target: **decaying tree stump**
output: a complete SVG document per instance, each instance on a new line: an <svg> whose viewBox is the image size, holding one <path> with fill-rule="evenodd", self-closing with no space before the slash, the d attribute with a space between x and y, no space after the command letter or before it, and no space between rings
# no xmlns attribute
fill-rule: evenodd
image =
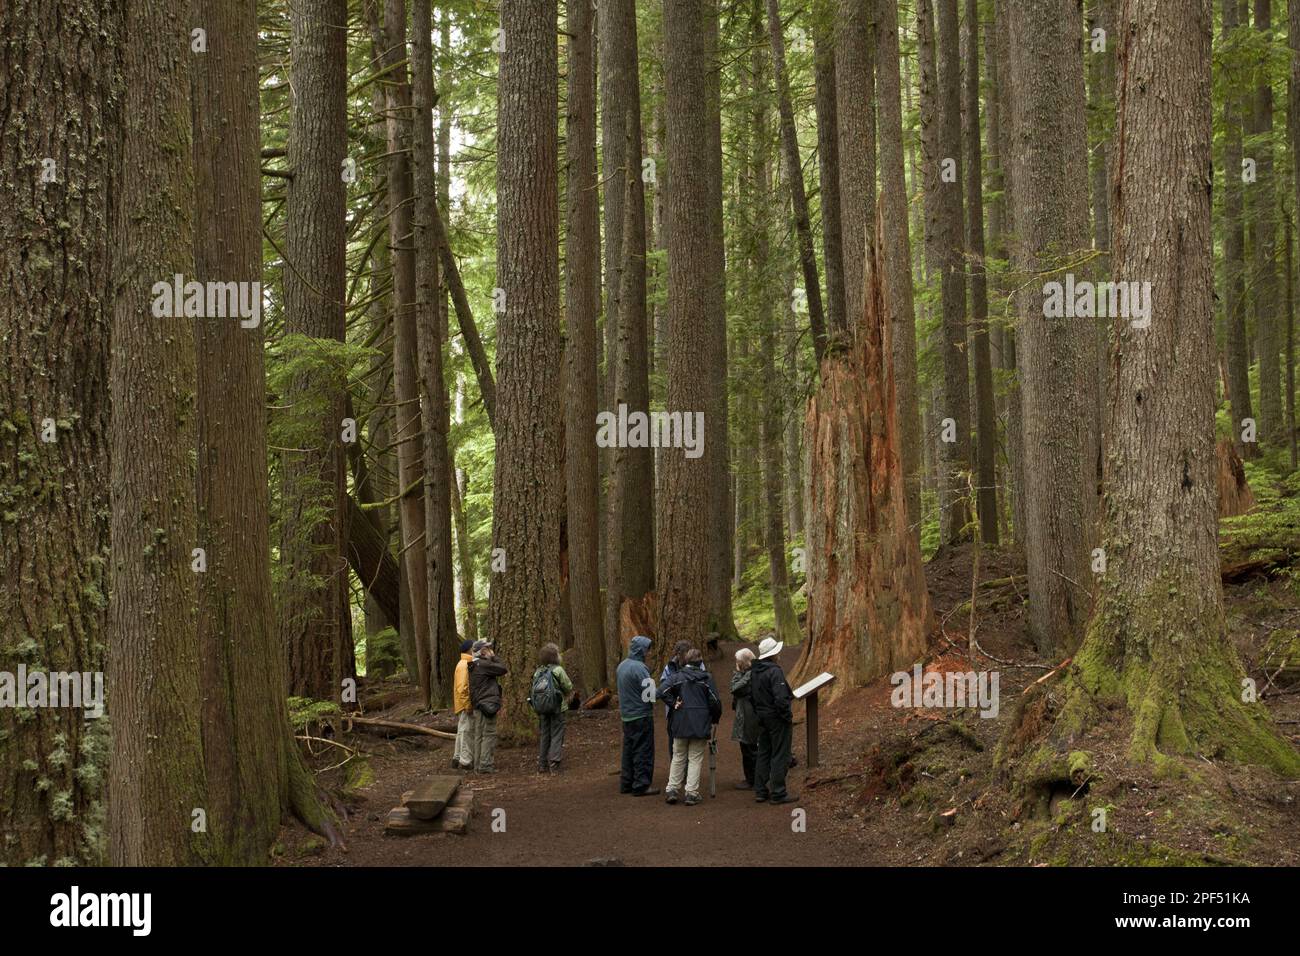
<svg viewBox="0 0 1300 956"><path fill-rule="evenodd" d="M893 375L890 360L890 309L878 252L869 249L867 268L869 275L865 309L853 343L827 354L821 364L819 388L808 403L805 427L811 464L807 472L807 579L809 640L789 679L793 686L828 670L839 677L830 694L906 667L923 655L933 621L917 538L908 526L904 486L897 440Z"/></svg>
<svg viewBox="0 0 1300 956"><path fill-rule="evenodd" d="M1216 445L1218 508L1218 518L1230 517L1247 513L1255 506L1255 499L1246 477L1242 460L1238 455L1231 441L1221 438Z"/></svg>

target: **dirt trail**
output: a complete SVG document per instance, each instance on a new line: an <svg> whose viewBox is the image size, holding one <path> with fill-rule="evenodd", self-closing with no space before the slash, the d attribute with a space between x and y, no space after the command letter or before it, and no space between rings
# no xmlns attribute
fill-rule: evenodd
<svg viewBox="0 0 1300 956"><path fill-rule="evenodd" d="M330 849L311 862L317 865L689 865L861 865L869 862L837 836L831 821L801 799L784 807L755 803L751 792L733 789L743 778L739 748L730 738L733 716L728 689L735 645L723 645L724 657L710 666L725 704L719 731L717 798L707 798L707 758L702 777L703 802L699 806L667 805L661 795L638 798L618 793L621 729L617 709L571 714L566 733L564 771L557 775L538 775L533 748L499 748L496 775L466 775L464 784L476 790L474 817L467 835L384 836L383 822L387 812L420 776L449 772L450 747L435 747L375 760L376 783L366 791L366 805L345 827L348 852ZM655 785L663 789L668 773L667 742L663 710L657 706ZM789 776L790 791L802 798L804 779L803 724L795 727L795 753L800 763ZM806 832L792 832L793 810L806 809ZM494 832L492 823L495 810L504 810L504 832ZM787 670L797 657L796 649L787 649L780 660Z"/></svg>

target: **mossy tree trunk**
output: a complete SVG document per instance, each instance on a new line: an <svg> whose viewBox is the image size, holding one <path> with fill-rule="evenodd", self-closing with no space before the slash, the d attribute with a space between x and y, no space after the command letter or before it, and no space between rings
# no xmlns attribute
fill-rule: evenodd
<svg viewBox="0 0 1300 956"><path fill-rule="evenodd" d="M290 407L296 433L283 454L280 533L282 580L278 597L280 639L286 650L288 688L295 695L338 701L343 679L354 675L346 558L346 454L342 439L346 382L336 364L321 358L295 375L280 402ZM346 0L306 0L293 8L291 46L292 107L288 147L293 178L288 181L285 230L284 307L286 331L326 342L342 342L345 337L345 186L341 173L347 149L346 106Z"/></svg>
<svg viewBox="0 0 1300 956"><path fill-rule="evenodd" d="M0 101L7 105L0 143L6 172L0 179L0 276L7 294L0 297L0 569L0 668L94 672L102 670L107 617L109 340L111 309L109 220L116 165L114 127L120 120L115 68L122 41L121 13L113 1L33 0L0 6ZM82 711L63 708L6 709L0 709L0 864L99 863L102 859L102 812L108 721L86 720Z"/></svg>
<svg viewBox="0 0 1300 956"><path fill-rule="evenodd" d="M489 601L489 633L512 674L502 680L504 690L503 733L510 737L531 735L536 730L526 703L531 666L538 645L560 641L562 466L561 356L558 277L558 57L556 0L502 0L501 23L504 34L498 86L497 263L499 287L504 290L505 310L498 320L496 448L493 495L493 548L504 551L505 568L492 573Z"/></svg>
<svg viewBox="0 0 1300 956"><path fill-rule="evenodd" d="M1243 702L1243 670L1226 632L1217 540L1214 413L1215 385L1210 181L1211 157L1210 0L1134 0L1119 11L1117 166L1112 186L1114 277L1120 282L1151 281L1152 310L1148 329L1118 322L1109 393L1104 544L1107 560L1096 612L1067 678L1063 713L1053 733L1067 736L1091 724L1097 706L1119 705L1133 717L1128 756L1135 761L1160 760L1167 755L1194 754L1266 765L1288 774L1300 774L1300 756L1272 730L1262 706Z"/></svg>
<svg viewBox="0 0 1300 956"><path fill-rule="evenodd" d="M710 420L713 414L711 377L717 370L711 360L711 323L723 322L717 285L722 276L713 272L712 206L708 124L710 70L716 67L717 7L715 0L665 0L664 9L667 233L668 269L667 410L691 417L702 410ZM653 659L662 662L666 647L679 639L699 642L709 629L709 537L710 495L726 488L713 483L710 456L727 454L726 443L718 447L707 423L703 457L687 458L683 448L666 448L662 458L662 491L657 514L657 629Z"/></svg>
<svg viewBox="0 0 1300 956"><path fill-rule="evenodd" d="M115 289L110 370L112 467L111 490L112 590L109 603L108 694L112 727L108 814L109 860L118 866L202 864L213 859L210 836L192 830L196 810L205 810L206 788L203 758L197 621L198 575L192 568L192 549L198 546L194 454L197 439L195 391L196 360L193 318L152 315L151 285L179 273L188 276L194 267L194 169L192 153L190 71L190 7L174 0L144 0L127 6L122 64L124 85L121 172L111 227Z"/></svg>

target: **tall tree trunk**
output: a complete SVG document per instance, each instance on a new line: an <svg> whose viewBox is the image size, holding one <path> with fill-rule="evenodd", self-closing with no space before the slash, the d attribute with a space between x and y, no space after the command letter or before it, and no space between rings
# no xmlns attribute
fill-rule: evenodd
<svg viewBox="0 0 1300 956"><path fill-rule="evenodd" d="M889 292L879 252L882 238L878 236L867 268L868 296L851 351L823 361L817 393L809 400L806 431L810 444L810 495L807 534L809 639L790 678L795 685L828 670L841 678L831 688L832 693L865 683L881 675L909 666L924 654L927 636L934 625L917 538L909 528L894 410Z"/></svg>
<svg viewBox="0 0 1300 956"><path fill-rule="evenodd" d="M590 0L567 0L568 76L566 155L568 167L565 265L566 271L566 402L565 453L570 594L574 636L584 690L593 690L605 684L606 664L598 570L599 501L597 447L592 437L599 395L597 360L597 320L600 307L599 244L599 209L596 160L596 82L593 9Z"/></svg>
<svg viewBox="0 0 1300 956"><path fill-rule="evenodd" d="M1018 297L1019 324L1015 342L1023 409L1025 541L1030 595L1030 626L1035 640L1044 654L1067 654L1077 646L1091 610L1090 550L1096 514L1095 453L1089 415L1086 383L1096 383L1092 331L1086 319L1045 318L1045 290L1036 281L1023 286ZM1011 150L1017 235L1016 268L1024 276L1047 276L1062 283L1087 245L1086 150L1076 149L1084 121L1081 59L1078 50L1079 32L1071 30L1060 0L1029 0L1009 6L1010 67L1015 91L1015 131ZM1059 64L1057 69L1043 70L1046 59Z"/></svg>
<svg viewBox="0 0 1300 956"><path fill-rule="evenodd" d="M876 164L872 27L874 0L839 2L836 16L836 89L839 147L841 219L846 310L850 327L854 328L863 320L865 296L865 268L870 240L874 237Z"/></svg>
<svg viewBox="0 0 1300 956"><path fill-rule="evenodd" d="M382 49L388 157L388 213L393 266L395 434L398 462L399 514L405 592L409 598L416 643L416 678L425 707L432 703L432 678L427 564L424 551L425 527L421 428L416 275L413 228L413 188L410 161L410 127L411 97L406 68L406 0L384 0L383 29L375 44ZM375 25L372 5L372 32Z"/></svg>
<svg viewBox="0 0 1300 956"><path fill-rule="evenodd" d="M192 569L193 549L198 547L193 450L196 446L194 319L152 314L151 284L190 273L194 264L194 170L192 149L188 4L144 0L126 7L121 58L123 86L119 114L132 120L122 126L121 173L113 199L112 275L139 279L115 283L110 370L111 420L111 581L107 685L112 730L107 817L110 865L197 865L212 860L211 837L191 830L193 811L206 807L197 640L198 575Z"/></svg>
<svg viewBox="0 0 1300 956"><path fill-rule="evenodd" d="M1258 457L1258 442L1243 442L1242 433L1246 419L1253 418L1249 373L1250 364L1246 320L1245 267L1245 234L1243 218L1242 146L1242 105L1239 93L1241 79L1228 73L1233 80L1225 85L1223 113L1224 139L1224 313L1228 400L1232 414L1232 436L1234 444L1243 458ZM1223 0L1222 29L1225 40L1237 28L1239 0Z"/></svg>
<svg viewBox="0 0 1300 956"><path fill-rule="evenodd" d="M1252 244L1254 266L1253 289L1259 388L1259 436L1264 441L1276 444L1285 440L1279 354L1279 296L1276 259L1276 225L1278 189L1274 178L1273 133L1273 96L1265 65L1262 61L1259 67L1261 77L1255 92L1251 130L1255 137L1256 180L1247 191L1247 202L1251 214ZM1271 0L1254 0L1253 10L1254 28L1262 34L1266 43L1272 43Z"/></svg>
<svg viewBox="0 0 1300 956"><path fill-rule="evenodd" d="M197 545L205 549L208 569L198 576L198 639L202 739L207 783L207 825L213 839L213 860L228 865L265 864L289 801L288 762L300 760L286 717L284 657L276 633L270 562L263 328L244 328L236 319L208 317L196 320L193 331L197 356ZM193 60L193 119L196 217L206 227L195 232L194 263L196 281L260 283L262 271L260 164L256 8L249 5L200 0L197 19L209 32L209 51Z"/></svg>
<svg viewBox="0 0 1300 956"><path fill-rule="evenodd" d="M1242 703L1242 668L1226 632L1217 535L1214 418L1215 394L1211 204L1207 178L1211 165L1211 0L1128 0L1119 13L1118 123L1115 147L1120 163L1112 192L1114 280L1152 282L1150 327L1118 326L1110 388L1105 529L1107 569L1101 580L1097 612L1069 675L1060 715L1044 717L1061 741L1094 725L1099 708L1120 707L1133 715L1128 755L1132 761L1157 761L1172 754L1203 754L1271 766L1289 775L1300 775L1300 756L1272 731L1262 705Z"/></svg>
<svg viewBox="0 0 1300 956"><path fill-rule="evenodd" d="M667 230L668 234L668 410L694 422L699 412L706 416L703 456L688 459L683 448L668 449L663 456L663 496L657 517L658 558L656 660L666 646L679 639L696 642L709 631L709 552L712 456L726 454L726 443L717 448L706 420L715 413L710 378L717 371L712 356L713 325L722 322L720 275L714 271L714 227L709 125L718 119L710 114L709 73L716 68L717 0L664 0Z"/></svg>
<svg viewBox="0 0 1300 956"><path fill-rule="evenodd" d="M972 328L970 339L975 375L977 453L976 457L977 507L982 542L994 545L998 544L998 516L995 461L997 441L997 430L988 324L988 299L983 222L982 152L980 119L979 26L976 0L965 0L965 47L967 51L964 97L963 136L965 149L966 243L971 278Z"/></svg>
<svg viewBox="0 0 1300 956"><path fill-rule="evenodd" d="M1288 5L1288 41L1291 54L1291 63L1288 81L1288 131L1293 163L1293 187L1295 191L1292 217L1300 216L1300 3L1293 2ZM1285 349L1286 359L1286 424L1291 465L1293 470L1297 467L1299 454L1295 402L1295 317L1293 307L1288 307ZM1289 265L1288 281L1295 282ZM1292 247L1288 238L1288 253Z"/></svg>
<svg viewBox="0 0 1300 956"><path fill-rule="evenodd" d="M891 333L896 397L896 418L910 525L919 539L921 515L921 452L923 441L920 418L915 311L912 281L912 263L907 190L904 164L902 98L900 79L899 29L896 4L887 2L877 4L879 18L876 27L876 70L878 98L881 199L884 220L882 257L892 295Z"/></svg>
<svg viewBox="0 0 1300 956"><path fill-rule="evenodd" d="M352 676L350 614L346 557L346 457L341 438L346 382L334 361L320 356L293 378L280 403L290 407L294 431L293 450L284 453L282 472L280 639L287 653L289 693L324 700L338 700L343 678ZM346 106L346 3L341 0L310 0L293 8L291 49L292 107L289 136L289 164L294 173L287 185L284 286L285 331L325 342L342 342L345 335L345 187L340 171L347 149Z"/></svg>
<svg viewBox="0 0 1300 956"><path fill-rule="evenodd" d="M807 300L815 355L819 363L825 350L827 334L806 194L785 59L785 48L779 0L766 0L769 36L780 121L780 132L785 175L791 194L797 244ZM842 327L834 332L841 336L845 331Z"/></svg>
<svg viewBox="0 0 1300 956"><path fill-rule="evenodd" d="M22 661L53 670L92 674L103 670L108 605L109 483L109 346L112 295L109 223L118 175L117 61L124 47L122 15L116 3L33 0L0 6L0 98L7 110L0 141L7 172L0 180L0 272L6 292L0 299L0 422L1 526L0 657L7 669ZM66 708L2 708L0 715L0 866L102 863L103 835L84 825L103 810L108 723ZM130 319L147 339L154 320L142 321L147 300L140 296L141 312Z"/></svg>
<svg viewBox="0 0 1300 956"><path fill-rule="evenodd" d="M719 25L716 0L709 0L700 26L707 31L704 43L707 57L703 133L706 137L705 165L702 170L707 177L708 187L704 209L709 225L705 247L707 254L706 315L715 317L705 326L710 368L706 381L710 389L705 424L706 439L704 457L709 469L709 529L708 564L710 633L717 633L725 639L737 638L732 608L731 573L732 533L730 492L732 484L728 452L729 404L728 399L726 281L724 234L721 114L721 65L719 61Z"/></svg>
<svg viewBox="0 0 1300 956"><path fill-rule="evenodd" d="M505 293L505 311L499 317L497 333L498 414L493 499L493 550L505 558L505 570L493 575L489 601L489 630L512 673L504 682L504 728L508 736L530 736L535 726L527 710L528 676L537 645L560 641L560 519L562 507L560 382L562 355L559 331L558 250L558 72L556 0L503 0L500 10L503 39L498 85L497 253L499 286Z"/></svg>
<svg viewBox="0 0 1300 956"><path fill-rule="evenodd" d="M747 149L749 169L749 227L752 232L752 278L747 287L757 314L759 354L758 373L761 417L759 445L762 482L763 542L768 557L769 583L777 640L794 643L800 639L798 621L791 602L785 544L782 455L783 379L777 379L775 355L778 326L773 303L786 297L773 295L770 256L771 205L773 197L768 154L770 132L768 124L769 102L761 46L763 30L762 19L756 2L751 15L754 38L752 104L749 120L753 138ZM784 57L775 55L780 24L771 1L768 5L768 27L773 47L773 72L779 75L784 66ZM794 203L798 203L799 186L789 189ZM786 177L792 173L786 144ZM782 81L777 81L777 98L782 99ZM785 125L785 109L780 107L781 125ZM836 333L842 335L847 331L841 328Z"/></svg>
<svg viewBox="0 0 1300 956"><path fill-rule="evenodd" d="M824 266L826 275L826 303L827 325L832 329L844 329L847 322L847 310L845 296L840 187L838 117L837 109L834 22L834 0L816 0L813 13L815 25L813 36L815 97L814 102L817 128L821 221Z"/></svg>
<svg viewBox="0 0 1300 956"><path fill-rule="evenodd" d="M940 542L947 544L968 537L970 517L965 474L971 471L970 433L971 427L966 316L965 264L963 254L963 192L961 142L959 43L956 0L919 0L917 7L921 65L921 118L925 176L926 256L940 272L942 301L941 352L943 364L942 401L936 415L948 433L940 436Z"/></svg>
<svg viewBox="0 0 1300 956"><path fill-rule="evenodd" d="M413 169L413 236L416 264L416 310L422 433L426 573L429 632L431 702L441 707L451 704L454 670L459 659L452 566L450 483L452 472L448 447L449 413L443 362L443 336L441 331L437 231L434 221L439 217L433 115L435 97L432 57L432 20L429 0L414 0L412 25Z"/></svg>
<svg viewBox="0 0 1300 956"><path fill-rule="evenodd" d="M641 128L635 0L606 0L597 19L605 195L607 410L617 414L620 401L632 411L649 412L648 357L647 353L644 190L640 158ZM653 589L655 580L654 451L648 448L613 448L608 455L610 495L631 506L606 504L606 667L611 673L621 658L616 624L619 604L624 597L640 598ZM609 577L615 559L618 565L617 577ZM620 353L620 343L626 343L626 354Z"/></svg>

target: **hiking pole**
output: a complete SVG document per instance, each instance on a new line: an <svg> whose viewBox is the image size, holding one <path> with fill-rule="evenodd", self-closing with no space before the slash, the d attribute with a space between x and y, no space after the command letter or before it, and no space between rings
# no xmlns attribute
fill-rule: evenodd
<svg viewBox="0 0 1300 956"><path fill-rule="evenodd" d="M709 743L709 786L711 798L716 798L716 771L717 749L717 725L714 723Z"/></svg>

